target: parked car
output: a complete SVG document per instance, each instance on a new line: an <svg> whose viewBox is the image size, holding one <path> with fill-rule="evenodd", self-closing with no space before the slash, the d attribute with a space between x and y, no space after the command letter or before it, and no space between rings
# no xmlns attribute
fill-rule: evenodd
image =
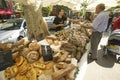
<svg viewBox="0 0 120 80"><path fill-rule="evenodd" d="M12 19L4 23L0 26L0 43L6 43L7 42L14 43L18 40L19 40L24 37L27 36L26 22L24 19Z"/></svg>
<svg viewBox="0 0 120 80"><path fill-rule="evenodd" d="M53 28L53 22L56 16L49 16L47 17L43 17L46 22L47 22L49 29Z"/></svg>
<svg viewBox="0 0 120 80"><path fill-rule="evenodd" d="M0 19L9 19L13 13L13 10L10 9L0 8Z"/></svg>
<svg viewBox="0 0 120 80"><path fill-rule="evenodd" d="M13 14L14 10L13 12L13 8L12 1L8 0L0 0L0 19L4 21L4 19L10 19L12 14Z"/></svg>

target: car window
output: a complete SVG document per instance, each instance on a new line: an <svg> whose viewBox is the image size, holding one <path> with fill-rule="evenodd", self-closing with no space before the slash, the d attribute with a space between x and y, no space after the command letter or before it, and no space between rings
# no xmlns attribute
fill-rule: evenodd
<svg viewBox="0 0 120 80"><path fill-rule="evenodd" d="M1 30L13 30L20 29L21 23L23 22L19 21L21 22L8 22L4 23L1 27Z"/></svg>
<svg viewBox="0 0 120 80"><path fill-rule="evenodd" d="M26 28L27 30L27 26L25 21L23 26L25 30Z"/></svg>

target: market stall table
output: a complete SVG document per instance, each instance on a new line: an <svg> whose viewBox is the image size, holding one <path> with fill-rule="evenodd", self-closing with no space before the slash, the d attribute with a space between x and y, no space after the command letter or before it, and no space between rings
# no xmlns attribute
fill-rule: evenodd
<svg viewBox="0 0 120 80"><path fill-rule="evenodd" d="M18 80L20 78L22 79L23 75L22 77L20 74L25 74L24 77L29 78L27 76L31 74L32 73L34 73L34 68L35 70L36 68L37 73L33 75L34 76L28 76L36 79L38 78L34 77L37 75L40 80L44 77L45 78L44 74L46 74L46 72L51 75L52 73L52 76L48 76L49 78L52 77L53 80L55 79L59 79L63 77L64 75L66 78L70 78L74 79L74 75L76 71L75 68L75 66L79 68L76 69L79 69L78 75L76 76L76 80L78 80L79 77L83 77L79 75L83 75L83 71L85 70L86 66L85 67L88 52L90 50L85 46L88 44L89 40L89 36L88 31L78 26L74 27L71 27L65 30L55 33L55 36L48 36L43 40L39 42L34 41L34 42L27 43L23 40L21 40L14 44L12 45L14 46L12 50L15 53L19 53L19 55L23 55L20 58L21 59L24 61L26 65L26 61L27 59L28 63L30 63L25 66L22 66L24 67L28 66L27 72L26 73L26 69L24 73L16 73L16 75L12 76L8 76L8 78L16 77L19 76ZM51 54L50 48L54 51L53 60ZM18 72L21 72L22 67L20 66L19 66L20 63L14 63L18 65L18 69L18 71L20 67L21 67L20 71ZM15 65L10 68L7 68L5 71L5 76L6 74L6 70L8 71L13 67L14 70ZM51 60L50 62L44 62L44 60ZM46 55L48 58L48 52L49 54L49 59L45 58ZM0 48L4 49L4 47L2 45ZM29 65L33 66L33 68L30 67L30 70L29 67ZM66 76L70 72L69 77ZM29 70L32 71L33 72L29 73ZM37 69L37 68L41 67L40 68L40 70ZM50 70L54 69L54 72ZM76 59L80 60L79 61L79 63L77 60ZM43 66L47 66L45 67L43 69ZM42 59L42 63L41 65L41 61ZM4 75L2 71L1 73ZM15 56L13 59L16 58ZM19 58L18 59L17 61L19 61ZM47 67L50 66L51 64L51 67ZM78 62L78 64L77 66L77 62ZM4 76L1 77L4 78ZM74 67L69 67L72 66ZM17 68L15 68L16 69L17 71ZM75 44L74 42L75 40ZM51 59L50 57L51 55ZM43 56L43 60L42 58ZM16 61L16 59L14 60ZM82 67L83 65L84 67ZM41 71L39 72L37 71ZM38 57L39 56L41 57ZM42 73L43 72L45 73ZM57 74L59 75L56 75ZM40 77L41 76L43 77Z"/></svg>

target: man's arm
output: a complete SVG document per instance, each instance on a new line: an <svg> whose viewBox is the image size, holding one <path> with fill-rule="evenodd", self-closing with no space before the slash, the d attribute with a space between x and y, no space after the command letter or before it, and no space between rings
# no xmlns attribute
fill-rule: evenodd
<svg viewBox="0 0 120 80"><path fill-rule="evenodd" d="M79 19L75 20L76 19L67 18L67 20L73 22L77 23L81 21Z"/></svg>
<svg viewBox="0 0 120 80"><path fill-rule="evenodd" d="M89 29L93 29L92 25L90 24L81 24L81 28L82 27Z"/></svg>
<svg viewBox="0 0 120 80"><path fill-rule="evenodd" d="M63 27L66 25L62 24L57 24L53 23L53 27L56 28L60 26Z"/></svg>
<svg viewBox="0 0 120 80"><path fill-rule="evenodd" d="M93 29L97 30L98 26L102 23L104 18L103 17L105 16L100 17L102 16L99 16L95 18L92 24L86 23L87 24L82 24L81 26L88 29Z"/></svg>

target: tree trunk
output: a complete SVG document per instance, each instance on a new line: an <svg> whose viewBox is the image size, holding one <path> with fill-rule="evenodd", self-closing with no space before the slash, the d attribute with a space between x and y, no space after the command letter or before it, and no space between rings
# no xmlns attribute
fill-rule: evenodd
<svg viewBox="0 0 120 80"><path fill-rule="evenodd" d="M24 10L25 15L24 16L26 20L27 24L28 36L29 39L33 38L39 41L40 40L44 39L49 33L48 30L47 25L43 19L41 10L42 6L40 6L39 10L36 12L33 6L29 5L25 5Z"/></svg>
<svg viewBox="0 0 120 80"><path fill-rule="evenodd" d="M48 27L42 16L42 11L41 0L13 0L20 3L23 3L24 5L24 16L26 20L27 25L28 37L30 39L37 39L35 40L39 41L43 39L48 35L49 35Z"/></svg>

